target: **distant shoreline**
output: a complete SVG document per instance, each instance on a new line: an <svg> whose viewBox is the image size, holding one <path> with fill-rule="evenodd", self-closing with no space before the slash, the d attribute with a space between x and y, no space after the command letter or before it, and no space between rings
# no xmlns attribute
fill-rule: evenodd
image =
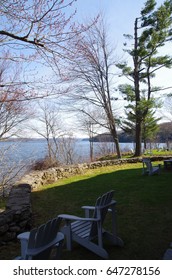
<svg viewBox="0 0 172 280"><path fill-rule="evenodd" d="M6 139L0 139L0 142L16 142L23 141L21 142L36 141L34 142L39 141L37 142L42 141L46 141L46 139L44 138L10 138ZM92 142L97 143L114 143L114 141L110 139L98 139L94 138L92 141ZM76 137L76 138L74 137L75 140L86 142L88 142L91 140L88 138L80 138ZM132 142L128 141L118 141L121 143L134 143L131 141Z"/></svg>

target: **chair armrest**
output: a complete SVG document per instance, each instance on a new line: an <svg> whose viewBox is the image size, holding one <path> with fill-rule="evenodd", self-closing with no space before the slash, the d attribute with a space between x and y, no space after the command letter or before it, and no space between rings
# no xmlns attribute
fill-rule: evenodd
<svg viewBox="0 0 172 280"><path fill-rule="evenodd" d="M95 206L83 206L80 208L84 209L85 214L85 218L89 218L93 210L94 211L95 210Z"/></svg>
<svg viewBox="0 0 172 280"><path fill-rule="evenodd" d="M18 239L20 240L24 240L28 241L29 240L30 232L25 232L21 233L18 235L17 236Z"/></svg>
<svg viewBox="0 0 172 280"><path fill-rule="evenodd" d="M80 208L85 209L94 210L95 208L95 206L83 206Z"/></svg>
<svg viewBox="0 0 172 280"><path fill-rule="evenodd" d="M66 214L61 214L57 216L65 220L69 220L82 221L91 221L89 222L93 221L97 221L100 219L96 218L84 218L72 215Z"/></svg>
<svg viewBox="0 0 172 280"><path fill-rule="evenodd" d="M89 210L87 211L91 210L95 210L96 207L92 206L82 206L81 208L85 210L85 211ZM113 210L110 208L108 208L108 211L111 212Z"/></svg>
<svg viewBox="0 0 172 280"><path fill-rule="evenodd" d="M85 210L85 218L90 218L90 212L96 209L96 207L94 206L82 206L81 208ZM112 207L116 204L116 200L112 200L109 204L108 206L111 208L108 208L108 212L111 212L112 211ZM100 207L99 208L99 209L104 208L104 206Z"/></svg>

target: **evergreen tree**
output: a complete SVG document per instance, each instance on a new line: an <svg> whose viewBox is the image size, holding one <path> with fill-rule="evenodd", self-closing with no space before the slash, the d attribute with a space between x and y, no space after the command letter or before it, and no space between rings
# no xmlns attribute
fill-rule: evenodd
<svg viewBox="0 0 172 280"><path fill-rule="evenodd" d="M155 98L153 94L160 90L160 88L156 88L152 86L152 80L155 76L156 71L164 67L169 68L172 66L172 57L168 55L159 55L158 53L161 48L164 47L167 42L171 40L172 36L172 32L171 28L172 24L172 1L165 1L160 7L156 8L156 0L147 0L144 7L141 11L141 16L135 20L134 27L134 36L129 35L125 35L126 38L134 40L134 47L125 51L132 57L133 65L131 68L126 62L116 65L122 70L122 74L127 77L133 82L133 86L126 84L120 87L121 92L127 94L130 106L134 106L135 118L135 141L136 143L135 156L141 156L142 129L144 120L149 112L151 103L151 99ZM142 97L144 92L144 98Z"/></svg>
<svg viewBox="0 0 172 280"><path fill-rule="evenodd" d="M152 139L153 141L156 135L159 130L159 125L156 123L162 118L155 118L154 115L154 111L152 110L150 110L146 116L144 122L143 120L142 129L142 140L144 144L144 149L147 149L147 144L149 140L151 143Z"/></svg>
<svg viewBox="0 0 172 280"><path fill-rule="evenodd" d="M147 142L149 139L149 141L153 140L159 129L158 121L162 118L156 118L155 116L155 112L156 111L151 108L156 108L161 105L159 104L155 104L155 102L154 98L151 98L148 102L145 98L143 92L142 95L140 105L140 110L143 111L145 107L146 109L147 107L147 114L143 117L142 121L142 125L141 129L142 133L142 141L144 144L144 149L148 148L147 147ZM127 108L125 112L126 116L125 120L121 123L121 127L124 132L134 138L136 125L135 127L136 119L136 108L134 103L132 103L131 96L135 96L130 94L130 103L124 108Z"/></svg>

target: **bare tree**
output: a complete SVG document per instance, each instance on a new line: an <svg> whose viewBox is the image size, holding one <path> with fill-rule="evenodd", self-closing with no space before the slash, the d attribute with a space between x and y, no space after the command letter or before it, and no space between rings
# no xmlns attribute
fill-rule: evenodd
<svg viewBox="0 0 172 280"><path fill-rule="evenodd" d="M76 33L76 29L71 24L71 20L75 13L75 10L70 13L71 6L76 0L65 0L67 1L59 0L39 0L41 1L33 0L20 0L16 1L6 0L2 0L0 10L1 29L0 32L0 47L10 51L13 59L17 61L26 58L30 59L35 58L35 54L44 54L47 52L52 55L56 55L61 56L66 46L65 43ZM69 16L66 16L66 11L69 7Z"/></svg>
<svg viewBox="0 0 172 280"><path fill-rule="evenodd" d="M65 91L60 89L59 84L57 90L55 81L46 76L47 70L41 76L42 69L50 65L48 72L54 72L59 75L61 59L62 59L64 65L64 58L68 58L68 53L71 52L69 41L78 34L84 32L86 28L82 25L76 24L73 19L76 12L75 8L73 8L75 0L22 0L15 1L7 0L2 0L0 7L0 20L1 24L0 31L0 48L1 52L0 59L4 58L11 61L12 63L19 62L25 63L25 72L20 82L20 84L24 85L27 96L21 95L21 101L28 99L45 98L50 95L57 95ZM1 87L11 84L10 78L8 82L0 84ZM15 80L12 84L16 84Z"/></svg>
<svg viewBox="0 0 172 280"><path fill-rule="evenodd" d="M48 159L47 165L52 166L60 164L72 164L77 161L77 157L75 151L75 143L76 141L70 132L67 133L65 129L65 125L60 116L60 111L57 105L52 103L51 102L39 102L39 106L36 115L35 113L35 118L36 124L32 125L31 129L39 135L40 137L45 139L47 144L47 152L48 156L47 161Z"/></svg>
<svg viewBox="0 0 172 280"><path fill-rule="evenodd" d="M31 110L29 110L28 111L29 107L27 100L21 104L20 100L21 96L25 96L25 90L20 86L22 85L13 84L13 81L16 80L20 73L19 69L14 68L12 73L11 68L11 63L3 60L0 64L0 85L4 84L9 76L11 77L11 85L3 87L0 87L0 139L16 135L20 131L20 127L24 122L30 118L31 114Z"/></svg>
<svg viewBox="0 0 172 280"><path fill-rule="evenodd" d="M79 161L80 156L78 154L77 156L76 147L76 141L77 141L75 137L73 137L73 134L67 133L66 134L66 135L61 136L58 138L59 148L59 159L62 164L71 164L78 163Z"/></svg>
<svg viewBox="0 0 172 280"><path fill-rule="evenodd" d="M79 125L80 130L88 135L89 143L89 149L90 161L93 161L94 159L94 138L99 132L102 128L102 124L104 121L101 114L100 115L100 110L98 113L95 107L89 104L87 104L86 108L77 108L77 117Z"/></svg>
<svg viewBox="0 0 172 280"><path fill-rule="evenodd" d="M36 124L31 127L31 129L35 132L41 137L45 139L47 144L48 158L51 164L57 163L58 147L57 137L59 136L61 132L60 129L60 125L59 114L56 107L47 102L43 102L43 103L40 102L38 107L37 112L35 115L36 120Z"/></svg>
<svg viewBox="0 0 172 280"><path fill-rule="evenodd" d="M23 129L24 124L31 118L32 112L27 100L24 102L20 103L21 96L25 96L26 92L19 82L19 85L17 82L20 75L20 64L17 68L12 66L10 61L5 60L1 60L0 65L0 195L4 196L8 193L10 185L14 184L15 180L17 180L21 175L26 168L26 162L20 160L16 160L16 156L18 153L18 146L12 142L7 142L8 138L19 137ZM9 85L5 83L10 76L11 82ZM7 86L1 86L5 84ZM15 81L15 84L12 82Z"/></svg>
<svg viewBox="0 0 172 280"><path fill-rule="evenodd" d="M21 141L14 142L10 142L6 141L8 142L0 142L0 196L4 196L2 197L8 196L10 190L13 185L22 177L24 173L28 170L29 163L28 159L27 161L21 158L21 157L18 153L19 148L21 143L19 142Z"/></svg>
<svg viewBox="0 0 172 280"><path fill-rule="evenodd" d="M103 110L106 117L106 126L112 135L116 146L117 155L120 159L121 155L119 144L117 130L117 120L115 116L112 104L112 94L114 94L114 67L116 63L113 52L109 45L107 33L104 22L101 18L97 23L87 30L83 37L74 41L72 47L76 54L71 57L70 69L70 73L68 75L68 80L73 82L75 86L74 92L72 98L79 104L78 107L80 111L80 105L83 109L84 112L84 107L86 108L86 104L90 104L94 105L98 112L99 111ZM105 122L101 124L105 127Z"/></svg>

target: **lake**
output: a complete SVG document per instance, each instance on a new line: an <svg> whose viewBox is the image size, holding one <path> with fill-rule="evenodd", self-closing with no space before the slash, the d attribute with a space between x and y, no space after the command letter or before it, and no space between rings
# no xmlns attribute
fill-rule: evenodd
<svg viewBox="0 0 172 280"><path fill-rule="evenodd" d="M11 161L22 161L20 160L29 161L33 161L45 158L47 154L47 144L45 139L33 139L29 140L24 140L10 141L0 142L0 155L2 159L4 152L7 158ZM83 162L89 160L90 149L88 140L76 139L72 143L68 143L68 149L66 146L66 152L69 148L72 153L74 162ZM115 152L115 148L114 143L110 142L94 142L93 146L94 152L94 157L96 157L110 153ZM130 151L134 149L134 143L120 143L120 147L122 151Z"/></svg>
<svg viewBox="0 0 172 280"><path fill-rule="evenodd" d="M45 139L32 139L30 140L24 140L10 141L0 142L0 155L1 161L5 157L9 159L12 163L13 161L17 162L22 160L26 161L33 161L45 158L47 154L47 144ZM68 142L66 146L66 152L70 151L73 156L73 162L80 162L89 161L90 153L89 140L76 139L72 142ZM115 152L115 147L114 143L110 142L94 142L93 144L94 154L94 158L111 153ZM121 151L126 152L134 150L134 143L120 143ZM161 148L165 147L165 143L160 143L157 147ZM61 152L62 154L62 149Z"/></svg>

